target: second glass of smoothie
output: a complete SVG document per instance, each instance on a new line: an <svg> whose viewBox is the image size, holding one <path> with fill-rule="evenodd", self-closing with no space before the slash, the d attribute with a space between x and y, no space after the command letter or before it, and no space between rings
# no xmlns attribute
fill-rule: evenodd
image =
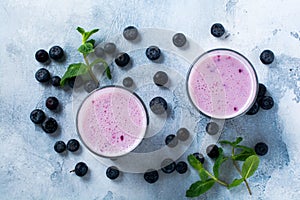
<svg viewBox="0 0 300 200"><path fill-rule="evenodd" d="M196 108L203 114L209 117L217 119L230 119L241 115L247 112L255 102L258 90L258 82L256 73L250 62L242 55L234 50L226 49L213 49L201 55L192 66L189 72L187 80L187 90L190 99Z"/></svg>

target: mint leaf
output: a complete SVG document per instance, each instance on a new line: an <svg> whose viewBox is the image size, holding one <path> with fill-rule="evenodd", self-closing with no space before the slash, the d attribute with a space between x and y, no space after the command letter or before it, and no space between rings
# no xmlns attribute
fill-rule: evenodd
<svg viewBox="0 0 300 200"><path fill-rule="evenodd" d="M60 84L62 86L64 85L69 78L76 77L76 76L84 74L88 72L88 66L83 63L75 63L68 66L67 70L61 79Z"/></svg>
<svg viewBox="0 0 300 200"><path fill-rule="evenodd" d="M203 166L201 162L197 159L196 158L195 156L191 154L191 155L188 156L188 161L191 166L198 171L203 168Z"/></svg>
<svg viewBox="0 0 300 200"><path fill-rule="evenodd" d="M238 186L245 180L242 178L240 179L234 179L232 183L230 185L229 183L228 189L230 189L234 187Z"/></svg>
<svg viewBox="0 0 300 200"><path fill-rule="evenodd" d="M107 79L112 79L111 72L109 67L107 67L105 71L106 71L106 76L109 78Z"/></svg>
<svg viewBox="0 0 300 200"><path fill-rule="evenodd" d="M248 152L251 152L255 153L254 149L246 146L241 145L237 145L234 147L242 149Z"/></svg>
<svg viewBox="0 0 300 200"><path fill-rule="evenodd" d="M95 44L95 40L93 39L89 39L91 40L86 41L86 43L91 43L93 46L94 48Z"/></svg>
<svg viewBox="0 0 300 200"><path fill-rule="evenodd" d="M99 31L99 29L94 29L88 32L85 32L83 35L82 43L83 42L84 43L88 40L90 36Z"/></svg>
<svg viewBox="0 0 300 200"><path fill-rule="evenodd" d="M229 158L225 157L224 158L223 149L221 148L219 148L219 155L214 164L213 169L214 176L217 178L219 177L219 171L220 167L222 164L224 162Z"/></svg>
<svg viewBox="0 0 300 200"><path fill-rule="evenodd" d="M92 44L90 43L85 43L81 45L78 49L78 51L84 55L85 56L94 51L94 48Z"/></svg>
<svg viewBox="0 0 300 200"><path fill-rule="evenodd" d="M237 145L244 139L241 137L239 137L235 140L237 141L232 142L225 140L219 141L220 144L227 144L233 147L237 147L235 146Z"/></svg>
<svg viewBox="0 0 300 200"><path fill-rule="evenodd" d="M199 173L198 173L200 178L202 181L206 181L208 178L208 174L207 174L205 169L203 168L202 167L199 171Z"/></svg>
<svg viewBox="0 0 300 200"><path fill-rule="evenodd" d="M242 152L233 156L232 157L233 160L240 161L244 161L249 157L256 154L255 153L254 151L243 150Z"/></svg>
<svg viewBox="0 0 300 200"><path fill-rule="evenodd" d="M85 32L85 30L83 28L79 27L78 26L76 30L80 33L81 33L82 36Z"/></svg>
<svg viewBox="0 0 300 200"><path fill-rule="evenodd" d="M232 142L226 140L222 140L218 142L221 144L227 144L232 145Z"/></svg>
<svg viewBox="0 0 300 200"><path fill-rule="evenodd" d="M236 140L236 142L235 140L232 144L235 146L240 143L243 139L242 137L238 137Z"/></svg>
<svg viewBox="0 0 300 200"><path fill-rule="evenodd" d="M259 157L257 155L253 155L249 157L248 157L245 161L242 167L242 171L241 174L244 179L246 179L254 174L254 173L257 169L260 161L259 162Z"/></svg>
<svg viewBox="0 0 300 200"><path fill-rule="evenodd" d="M192 184L188 190L186 192L186 197L196 197L202 194L203 194L209 190L214 185L215 181L213 179L209 179L205 181L198 181Z"/></svg>

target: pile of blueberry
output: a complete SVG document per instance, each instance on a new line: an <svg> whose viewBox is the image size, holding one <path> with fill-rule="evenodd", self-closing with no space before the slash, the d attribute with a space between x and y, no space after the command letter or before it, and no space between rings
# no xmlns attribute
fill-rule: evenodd
<svg viewBox="0 0 300 200"><path fill-rule="evenodd" d="M35 124L40 125L45 133L49 134L53 134L57 131L58 127L58 123L54 118L50 117L47 118L45 112L41 109L34 109L30 114L30 120ZM49 59L53 59L55 61L64 61L64 52L62 48L58 46L54 46L50 48L49 53L45 50L41 49L36 52L35 57L37 61L43 64L48 64L52 61ZM50 81L52 85L56 87L60 86L61 77L57 76L51 76L49 71L45 68L41 68L35 73L35 77L38 82L45 83ZM57 141L54 145L54 150L58 153L62 153L67 150L71 152L75 152L80 148L80 143L75 139L70 139L66 144L62 141ZM56 97L51 96L46 99L45 104L46 108L52 111L57 111L59 107L59 101ZM84 162L80 162L76 164L75 169L69 172L75 172L76 175L81 177L85 175L88 171L88 166Z"/></svg>

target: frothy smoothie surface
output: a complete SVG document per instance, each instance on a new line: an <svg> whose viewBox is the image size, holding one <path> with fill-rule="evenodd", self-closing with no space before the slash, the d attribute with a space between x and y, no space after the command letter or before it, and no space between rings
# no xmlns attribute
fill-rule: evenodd
<svg viewBox="0 0 300 200"><path fill-rule="evenodd" d="M253 68L247 59L234 51L225 49L216 49L208 52L199 57L199 58L191 68L188 79L188 92L191 100L196 107L198 109L204 114L211 117L219 119L226 119L235 117L247 111L255 100L258 88L257 76Z"/></svg>
<svg viewBox="0 0 300 200"><path fill-rule="evenodd" d="M79 109L77 117L77 129L82 140L89 149L95 153L102 156L111 157L120 156L130 152L141 142L145 134L147 126L147 114L144 106L138 97L125 89L118 87L106 87L95 91L88 96Z"/></svg>

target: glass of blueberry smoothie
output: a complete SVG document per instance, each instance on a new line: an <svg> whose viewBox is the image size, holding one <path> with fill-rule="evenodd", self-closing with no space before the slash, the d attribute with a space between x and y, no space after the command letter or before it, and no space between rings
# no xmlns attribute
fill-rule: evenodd
<svg viewBox="0 0 300 200"><path fill-rule="evenodd" d="M129 153L139 145L145 135L148 123L148 115L145 106L139 97L134 93L120 86L107 86L102 88L95 90L88 95L82 103L77 113L76 124L78 133L82 141L89 150L98 156L112 158L122 156Z"/></svg>
<svg viewBox="0 0 300 200"><path fill-rule="evenodd" d="M234 50L226 49L214 49L209 51L208 51L198 57L191 67L187 79L187 89L189 97L194 106L203 114L209 117L217 119L228 119L243 115L245 113L250 109L255 102L258 90L258 82L256 73L251 63L242 55Z"/></svg>

